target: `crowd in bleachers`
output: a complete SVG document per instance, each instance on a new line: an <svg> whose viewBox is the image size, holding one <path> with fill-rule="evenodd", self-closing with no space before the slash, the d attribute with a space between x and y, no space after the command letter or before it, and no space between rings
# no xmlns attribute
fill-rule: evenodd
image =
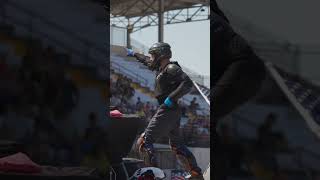
<svg viewBox="0 0 320 180"><path fill-rule="evenodd" d="M111 105L116 106L120 108L122 112L129 114L133 113L133 109L130 104L129 101L133 96L135 92L134 88L132 88L130 84L131 84L132 80L120 74L116 80L114 77L111 77L110 86L110 101Z"/></svg>
<svg viewBox="0 0 320 180"><path fill-rule="evenodd" d="M120 111L126 114L137 114L141 117L145 119L147 124L151 117L155 114L158 107L158 104L147 100L143 101L139 96L134 99L135 89L131 85L132 81L127 77L123 75L118 75L112 74L110 84L111 93L111 97L110 102L112 106L116 106ZM185 141L188 145L197 145L201 144L202 146L209 145L210 123L210 117L208 112L206 115L200 114L198 112L200 108L196 96L189 104L181 100L178 102L182 110L182 114L180 130L184 137ZM163 142L167 143L165 138Z"/></svg>
<svg viewBox="0 0 320 180"><path fill-rule="evenodd" d="M107 163L106 155L107 133L97 123L97 115L92 111L88 116L88 126L83 134L78 132L70 120L70 116L79 103L79 88L65 70L68 66L60 54L56 52L54 48L49 46L45 47L36 41L31 41L24 56L19 63L11 63L11 56L8 52L7 44L0 44L3 50L0 54L0 140L10 140L23 144L23 152L27 154L33 161L42 165L72 166L103 167L100 172L105 172Z"/></svg>
<svg viewBox="0 0 320 180"><path fill-rule="evenodd" d="M5 53L2 56L1 69L1 84L6 86L1 86L1 92L2 108L10 108L17 111L26 111L25 113L34 114L42 112L46 109L50 109L53 113L55 117L63 118L68 114L77 103L78 95L78 90L73 82L64 71L63 65L58 64L55 60L56 53L52 47L44 49L36 43L30 48L28 49L27 53L23 58L20 64L16 66L9 66L7 62L10 61Z"/></svg>

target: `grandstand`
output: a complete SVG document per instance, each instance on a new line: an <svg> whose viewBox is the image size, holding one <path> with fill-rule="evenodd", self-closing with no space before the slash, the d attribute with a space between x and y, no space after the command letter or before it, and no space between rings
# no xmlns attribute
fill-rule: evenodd
<svg viewBox="0 0 320 180"><path fill-rule="evenodd" d="M67 24L69 19L61 20L65 14L59 13L58 20L56 15L61 6L75 11L66 10L73 16L80 17L84 16L83 21L72 28L81 29L81 25L86 27L88 22L95 23L92 11L88 12L84 3L75 8L73 3L69 4L65 1L30 1L26 3L22 1L7 1L1 3L0 31L1 71L1 121L0 125L1 143L1 158L8 154L5 142L17 142L23 146L20 150L37 164L50 166L47 176L55 169L54 175L75 176L82 171L79 167L77 173L70 171L62 172L52 166L62 166L87 167L88 171L90 165L83 160L90 154L82 148L86 144L84 140L86 136L96 136L88 129L98 127L100 135L98 144L106 144L105 132L108 126L106 119L106 105L109 92L106 83L108 75L105 59L105 41L99 44L99 40L92 42L91 40L97 39L96 32L87 31L79 35L75 29L70 30ZM104 12L103 8L92 3L90 7L95 7L96 12ZM101 30L106 24L100 23ZM106 33L104 29L103 34L99 33L99 37ZM106 166L99 169L106 170ZM0 177L3 178L3 172Z"/></svg>

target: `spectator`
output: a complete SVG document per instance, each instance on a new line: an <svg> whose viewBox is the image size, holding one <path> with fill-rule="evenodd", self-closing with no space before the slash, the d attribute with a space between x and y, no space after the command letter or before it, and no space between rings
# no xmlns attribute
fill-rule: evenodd
<svg viewBox="0 0 320 180"><path fill-rule="evenodd" d="M134 88L130 86L132 85L131 84L132 80L120 74L120 75L117 76L117 80L114 75L113 77L112 75L111 86L111 94L112 94L110 102L111 102L111 105L116 106L126 113L133 113L138 111L140 107L138 108L134 107L130 104L131 99L135 92Z"/></svg>
<svg viewBox="0 0 320 180"><path fill-rule="evenodd" d="M123 79L122 80L122 75L120 74L117 79L115 85L117 88L118 89L120 90L122 85L121 83Z"/></svg>
<svg viewBox="0 0 320 180"><path fill-rule="evenodd" d="M140 110L137 111L138 116L146 119L147 122L148 120L149 119L145 118L146 116L144 110L143 106L142 108L141 106Z"/></svg>
<svg viewBox="0 0 320 180"><path fill-rule="evenodd" d="M190 107L189 105L190 112L191 110L194 114L195 113L199 105L196 101L197 101L197 99L195 96L191 102L190 103Z"/></svg>
<svg viewBox="0 0 320 180"><path fill-rule="evenodd" d="M133 87L131 87L131 84L128 89L128 99L131 99L134 95L135 91Z"/></svg>
<svg viewBox="0 0 320 180"><path fill-rule="evenodd" d="M83 156L87 154L91 151L92 151L94 143L94 139L91 133L89 132L91 131L86 131L84 137L81 142L81 155Z"/></svg>
<svg viewBox="0 0 320 180"><path fill-rule="evenodd" d="M275 157L275 153L277 150L276 144L277 142L277 136L279 133L274 131L273 129L274 125L276 122L276 115L272 113L270 113L266 118L266 119L262 125L258 128L257 133L258 138L257 142L257 146L258 158L265 166L265 167L273 172L277 172L278 170L278 166L277 161Z"/></svg>
<svg viewBox="0 0 320 180"><path fill-rule="evenodd" d="M86 129L85 133L89 135L87 136L94 138L92 139L99 140L104 134L102 128L99 127L97 123L97 118L95 113L94 112L90 112L88 117L89 123L89 127Z"/></svg>
<svg viewBox="0 0 320 180"><path fill-rule="evenodd" d="M85 131L85 135L83 140L81 144L82 150L82 154L86 156L90 155L90 157L87 158L91 158L91 157L90 153L93 151L95 151L95 146L100 146L97 148L104 148L99 145L104 144L106 144L107 136L105 135L107 135L103 130L97 123L97 118L95 113L91 112L88 117L89 122L89 126Z"/></svg>
<svg viewBox="0 0 320 180"><path fill-rule="evenodd" d="M60 104L60 107L62 107L62 112L63 116L68 115L72 110L78 103L79 99L79 91L77 87L70 77L66 75L63 82L63 85L60 90L60 96L62 104Z"/></svg>
<svg viewBox="0 0 320 180"><path fill-rule="evenodd" d="M179 102L179 107L181 107L182 116L186 117L188 115L186 114L187 110L186 106L181 99L180 101L179 99L178 104Z"/></svg>
<svg viewBox="0 0 320 180"><path fill-rule="evenodd" d="M140 111L144 105L141 101L140 97L137 97L136 107L136 111Z"/></svg>
<svg viewBox="0 0 320 180"><path fill-rule="evenodd" d="M117 91L118 93L117 88L115 85L115 82L111 81L110 80L111 85L110 83L110 92L112 96L112 97L116 97L117 95Z"/></svg>
<svg viewBox="0 0 320 180"><path fill-rule="evenodd" d="M274 147L274 136L273 127L276 122L276 117L274 114L270 113L266 118L263 124L259 127L257 131L257 136L258 140L257 142L260 150L261 149L269 149L273 147Z"/></svg>
<svg viewBox="0 0 320 180"><path fill-rule="evenodd" d="M117 107L121 105L120 103L121 103L119 98L118 98L114 95L113 94L110 100L110 102L112 106L116 106Z"/></svg>
<svg viewBox="0 0 320 180"><path fill-rule="evenodd" d="M97 168L98 170L98 172L101 177L105 177L106 176L109 165L109 162L107 156L105 146L104 147L103 143L95 143L92 147L88 154L85 155L81 164L86 167Z"/></svg>

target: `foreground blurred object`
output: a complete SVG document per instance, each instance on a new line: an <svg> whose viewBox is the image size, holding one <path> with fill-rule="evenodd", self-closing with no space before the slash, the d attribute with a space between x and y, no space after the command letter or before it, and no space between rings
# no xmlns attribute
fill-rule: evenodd
<svg viewBox="0 0 320 180"><path fill-rule="evenodd" d="M131 178L130 176L130 180L157 180L164 179L166 177L164 172L160 169L155 167L145 167L147 168L142 168L137 170Z"/></svg>
<svg viewBox="0 0 320 180"><path fill-rule="evenodd" d="M143 165L143 161L135 159L126 159L126 158L130 151L134 143L136 135L137 135L144 124L142 119L135 115L129 114L123 114L122 117L110 117L110 123L108 128L108 132L110 135L108 141L108 146L113 148L110 148L108 154L108 158L111 164L111 168L110 173L111 178L121 179L127 179L138 169Z"/></svg>
<svg viewBox="0 0 320 180"><path fill-rule="evenodd" d="M23 153L19 152L19 153L4 157L0 159L0 171L7 172L28 173L40 173L41 171L41 166L32 161L28 156Z"/></svg>
<svg viewBox="0 0 320 180"><path fill-rule="evenodd" d="M113 117L122 117L123 114L118 110L114 110L110 112L110 116Z"/></svg>

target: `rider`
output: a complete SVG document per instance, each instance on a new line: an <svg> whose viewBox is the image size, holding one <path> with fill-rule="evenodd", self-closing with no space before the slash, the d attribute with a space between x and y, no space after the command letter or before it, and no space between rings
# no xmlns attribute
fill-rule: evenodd
<svg viewBox="0 0 320 180"><path fill-rule="evenodd" d="M184 73L177 61L170 61L172 54L170 45L163 42L157 42L149 50L150 57L137 53L133 53L133 51L129 51L128 55L134 56L140 62L147 66L151 71L156 71L155 88L155 95L160 105L157 111L150 121L147 127L138 140L137 144L139 148L147 157L148 164L152 166L157 166L157 161L154 152L153 143L158 139L164 136L168 136L171 148L182 162L190 173L192 178L197 179L203 179L201 170L198 166L195 157L183 143L183 139L179 135L179 129L181 114L181 110L177 102L183 96L189 92L193 86L193 83L189 77Z"/></svg>

